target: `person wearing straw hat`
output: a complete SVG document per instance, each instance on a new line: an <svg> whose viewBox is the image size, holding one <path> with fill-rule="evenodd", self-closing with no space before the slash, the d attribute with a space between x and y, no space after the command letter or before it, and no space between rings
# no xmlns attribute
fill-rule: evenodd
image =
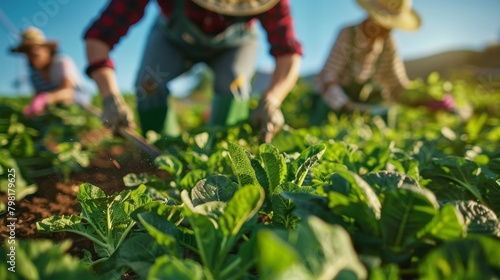
<svg viewBox="0 0 500 280"><path fill-rule="evenodd" d="M358 5L368 13L367 18L355 26L349 26L341 30L333 47L320 73L317 77L317 88L322 98L315 99L315 109L310 121L311 125L320 125L327 117L328 112L333 110L338 113L358 110L363 112L367 111L374 115L381 115L387 119L387 105L391 103L402 102L402 94L409 82L403 62L398 54L395 41L391 33L393 29L408 31L414 31L419 29L421 25L421 18L412 8L412 0L357 0ZM444 100L447 106L452 107L454 103Z"/></svg>
<svg viewBox="0 0 500 280"><path fill-rule="evenodd" d="M47 40L40 29L33 27L28 27L21 35L21 41L18 46L14 47L9 50L13 53L26 55L29 65L29 75L31 83L35 91L35 96L29 105L24 108L23 113L27 116L32 117L42 114L47 106L51 104L70 104L74 101L82 103L88 103L90 96L82 85L80 77L76 68L72 60L68 57L58 53L58 45L56 41Z"/></svg>
<svg viewBox="0 0 500 280"><path fill-rule="evenodd" d="M161 133L165 131L165 122L168 108L167 99L170 90L165 86L171 80L190 69L194 63L205 62L214 71L214 97L209 124L214 125L222 125L248 118L248 99L250 91L250 80L254 74L257 50L256 20L260 21L268 36L271 55L275 57L276 65L272 80L267 91L263 95L256 110L252 111L251 119L260 130L261 141L270 142L272 138L281 128L284 122L280 107L281 103L297 81L302 48L295 35L289 0L159 0L160 14L149 34L136 80L137 109L143 134L150 130ZM115 78L114 65L109 56L110 52L119 40L126 34L130 27L142 18L148 1L136 1L112 0L85 32L88 60L87 74L95 80L103 99L103 113L102 117L104 124L114 129L120 127L133 125L132 114L120 95Z"/></svg>

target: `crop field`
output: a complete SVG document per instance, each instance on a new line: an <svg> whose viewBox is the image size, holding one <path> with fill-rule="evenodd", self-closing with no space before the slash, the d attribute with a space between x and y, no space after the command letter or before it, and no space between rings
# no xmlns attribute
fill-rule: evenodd
<svg viewBox="0 0 500 280"><path fill-rule="evenodd" d="M390 109L388 120L359 113L339 116L330 113L328 123L320 127L307 127L312 105L311 88L303 81L299 82L282 106L287 124L270 144L261 144L250 123L244 122L225 127L205 127L202 115L192 113L180 119L181 135L167 138L150 132L146 138L164 153L153 159L125 139L114 137L100 125L100 120L77 106L50 108L49 114L27 120L21 112L28 100L20 98L0 99L0 226L1 230L0 279L326 279L500 279L500 89L481 82L469 80L444 80L432 73L427 80L414 80L406 96L410 99L438 99L450 92L457 103L455 111L431 111L423 107L413 108L398 106ZM9 273L11 260L15 260L15 274ZM133 109L134 99L129 96L127 101Z"/></svg>

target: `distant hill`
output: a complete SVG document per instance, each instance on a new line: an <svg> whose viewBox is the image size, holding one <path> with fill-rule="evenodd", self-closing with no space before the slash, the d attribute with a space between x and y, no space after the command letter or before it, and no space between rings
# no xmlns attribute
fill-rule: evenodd
<svg viewBox="0 0 500 280"><path fill-rule="evenodd" d="M471 71L476 74L488 72L499 74L500 66L500 45L496 45L487 48L482 51L461 50L449 51L441 53L418 59L406 61L405 64L408 75L411 79L419 77L427 77L431 72L435 71L439 72L442 76L448 76L458 71L466 70Z"/></svg>

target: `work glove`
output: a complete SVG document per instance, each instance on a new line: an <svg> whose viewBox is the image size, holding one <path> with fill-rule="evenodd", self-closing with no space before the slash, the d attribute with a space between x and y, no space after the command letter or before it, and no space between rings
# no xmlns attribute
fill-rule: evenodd
<svg viewBox="0 0 500 280"><path fill-rule="evenodd" d="M39 93L37 93L30 104L23 109L23 113L26 117L30 117L39 115L43 112L47 105L47 93L43 92Z"/></svg>
<svg viewBox="0 0 500 280"><path fill-rule="evenodd" d="M103 111L101 116L101 120L104 126L105 126L113 130L113 134L118 135L120 128L125 127L134 128L133 115L131 111L125 103L124 98L120 95L110 95L105 97L104 96L102 103L103 107Z"/></svg>
<svg viewBox="0 0 500 280"><path fill-rule="evenodd" d="M433 100L426 103L427 107L432 111L444 110L449 111L454 111L456 106L455 101L452 94L448 93L446 94L445 94L441 100Z"/></svg>
<svg viewBox="0 0 500 280"><path fill-rule="evenodd" d="M284 117L280 108L280 104L277 100L267 97L263 97L260 101L258 107L252 112L251 119L253 125L259 129L259 141L265 143L270 143L276 134L280 131L284 124Z"/></svg>
<svg viewBox="0 0 500 280"><path fill-rule="evenodd" d="M343 89L337 85L331 85L321 94L324 100L330 108L336 111L340 110L341 109L346 105L351 103L351 101L348 96L344 93Z"/></svg>

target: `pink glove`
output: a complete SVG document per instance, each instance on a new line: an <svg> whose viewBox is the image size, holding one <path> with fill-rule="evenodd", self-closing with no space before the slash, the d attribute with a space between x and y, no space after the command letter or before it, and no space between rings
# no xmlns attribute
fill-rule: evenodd
<svg viewBox="0 0 500 280"><path fill-rule="evenodd" d="M453 111L455 108L455 102L453 97L452 94L448 93L446 94L445 94L442 100L435 100L427 102L427 106L430 110L435 111L442 110Z"/></svg>
<svg viewBox="0 0 500 280"><path fill-rule="evenodd" d="M47 104L47 93L41 92L43 93L39 93L35 96L30 104L24 108L23 113L27 117L31 116L35 116L41 114L44 110Z"/></svg>

